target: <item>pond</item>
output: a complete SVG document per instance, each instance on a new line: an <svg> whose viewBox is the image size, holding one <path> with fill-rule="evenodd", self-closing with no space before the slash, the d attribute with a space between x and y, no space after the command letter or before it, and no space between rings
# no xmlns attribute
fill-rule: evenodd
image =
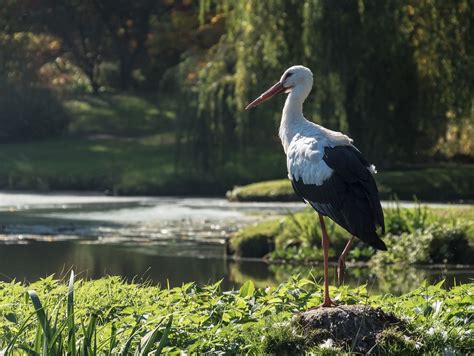
<svg viewBox="0 0 474 356"><path fill-rule="evenodd" d="M322 266L304 266L270 265L261 260L233 260L226 255L226 240L230 234L245 225L272 216L278 216L303 209L304 205L300 203L233 203L216 198L138 197L110 197L91 194L48 194L0 193L0 279L7 281L12 279L30 281L53 274L62 277L72 268L81 276L88 278L99 278L105 275L119 275L129 280L146 281L173 286L192 281L203 284L221 280L224 289L235 288L250 278L259 286L274 285L285 280L292 274L310 275L322 280ZM447 284L465 282L474 277L473 269L448 266L437 266L430 268L387 267L376 271L363 267L348 266L347 283L354 285L366 284L370 290L397 293L402 293L418 286L425 279L434 282L445 278Z"/></svg>

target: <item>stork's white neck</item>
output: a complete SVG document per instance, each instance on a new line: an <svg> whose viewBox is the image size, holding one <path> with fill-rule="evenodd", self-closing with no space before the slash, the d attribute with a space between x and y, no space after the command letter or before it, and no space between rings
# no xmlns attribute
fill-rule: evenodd
<svg viewBox="0 0 474 356"><path fill-rule="evenodd" d="M303 112L303 104L308 94L303 91L301 87L295 87L288 95L286 99L282 114L282 117L279 130L279 136L286 154L286 152L289 144L294 135L297 131L297 129L307 121L304 117Z"/></svg>

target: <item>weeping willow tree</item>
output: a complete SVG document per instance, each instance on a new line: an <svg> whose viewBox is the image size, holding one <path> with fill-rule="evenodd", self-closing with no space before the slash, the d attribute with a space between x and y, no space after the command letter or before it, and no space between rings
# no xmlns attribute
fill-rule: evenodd
<svg viewBox="0 0 474 356"><path fill-rule="evenodd" d="M332 129L348 131L362 150L372 159L382 164L389 161L382 158L419 160L432 153L437 144L445 135L449 122L470 115L473 99L474 66L472 2L468 0L394 0L384 1L370 0L348 1L318 0L272 0L266 1L248 0L200 0L200 18L202 23L212 23L218 17L226 18L225 32L217 43L203 55L195 57L185 66L188 79L192 73L193 82L187 86L195 94L197 111L190 130L201 147L211 147L215 152L232 144L232 149L262 142L275 142L282 101L275 100L247 113L243 109L247 102L279 78L284 69L293 64L302 64L312 69L315 77L315 88L305 104L305 113L307 117Z"/></svg>

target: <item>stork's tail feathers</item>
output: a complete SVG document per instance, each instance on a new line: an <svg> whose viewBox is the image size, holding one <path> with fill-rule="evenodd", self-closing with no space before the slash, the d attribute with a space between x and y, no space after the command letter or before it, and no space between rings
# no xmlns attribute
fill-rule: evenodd
<svg viewBox="0 0 474 356"><path fill-rule="evenodd" d="M378 237L367 242L367 243L373 247L378 250L387 251L387 248L384 242L377 236Z"/></svg>

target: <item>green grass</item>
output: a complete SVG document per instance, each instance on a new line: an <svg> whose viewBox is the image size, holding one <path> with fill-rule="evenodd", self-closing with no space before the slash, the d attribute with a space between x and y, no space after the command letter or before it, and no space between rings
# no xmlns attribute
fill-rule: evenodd
<svg viewBox="0 0 474 356"><path fill-rule="evenodd" d="M229 151L227 156L211 160L215 170L204 171L195 169L191 163L197 159L184 146L178 163L174 138L169 132L142 137L128 137L90 138L68 137L31 142L0 144L0 189L53 190L106 190L118 194L222 194L232 186L258 180L264 180L284 175L284 158L281 152L268 147L249 147L241 152ZM414 192L422 192L421 186L429 186L432 191L429 195L416 195L423 199L439 200L443 198L473 198L474 165L461 165L454 169L444 165L437 169L443 172L440 177L456 173L457 177L452 180L450 184L457 189L456 193L447 185L445 177L441 186L431 187L420 179L416 184L408 180L421 175L420 171L394 172L377 174L383 197L388 197L392 193L387 193L388 183L383 183L386 175L394 181L390 185L401 187L390 191L397 192L406 191L398 197L411 199ZM234 200L289 200L296 199L287 179L254 184L236 189L228 196ZM406 178L399 181L398 174ZM457 185L456 181L463 181Z"/></svg>
<svg viewBox="0 0 474 356"><path fill-rule="evenodd" d="M388 199L395 197L406 200L411 200L415 197L422 200L432 201L459 200L474 200L474 164L440 164L434 167L426 166L419 166L397 171L387 171L379 172L375 177L378 184L381 198ZM277 180L255 183L235 188L227 194L228 199L238 201L285 201L300 200L295 194L288 179Z"/></svg>
<svg viewBox="0 0 474 356"><path fill-rule="evenodd" d="M289 180L287 179L282 179L278 180L274 180L254 183L244 186L240 186L236 187L227 193L227 198L232 201L294 201L299 200L294 191Z"/></svg>
<svg viewBox="0 0 474 356"><path fill-rule="evenodd" d="M176 148L173 143L174 139L171 134L158 134L153 136L143 138L111 139L62 138L33 142L5 144L0 144L0 189L47 190L106 190L115 194L155 194L159 195L174 194L199 195L210 194L222 194L231 186L240 182L249 182L257 176L268 178L281 173L274 163L279 153L270 152L257 148L250 148L243 152L231 154L214 172L197 170L190 164L196 157L182 156L177 164ZM249 164L248 157L253 157Z"/></svg>
<svg viewBox="0 0 474 356"><path fill-rule="evenodd" d="M70 132L76 134L104 134L126 136L148 135L158 132L162 132L171 128L175 119L175 111L169 100L160 98L149 94L145 95L119 94L102 93L98 95L85 95L69 99L64 102L65 106L73 118L70 128Z"/></svg>
<svg viewBox="0 0 474 356"><path fill-rule="evenodd" d="M159 136L154 140L96 140L74 139L59 139L39 142L2 145L0 152L0 187L4 189L36 189L44 191L66 189L89 190L108 190L116 192L131 190L136 193L145 192L147 188L152 187L159 191L169 183L174 172L173 161L174 150L172 146L161 144Z"/></svg>
<svg viewBox="0 0 474 356"><path fill-rule="evenodd" d="M178 355L183 353L264 354L272 350L278 353L290 345L294 351L321 353L328 350L299 336L298 327L291 322L295 313L321 304L322 288L316 281L292 277L287 282L274 287L258 289L249 281L236 291L222 291L218 283L201 287L191 283L172 289L140 284L127 284L115 276L93 281L79 281L67 284L49 277L29 285L16 282L0 282L0 349L14 355L27 353L53 355L67 352L72 355L95 355L126 354L145 355L151 352L155 355L164 354ZM406 321L408 327L400 334L387 329L378 339L378 347L389 353L397 351L401 354L413 352L437 354L441 352L472 352L472 312L470 308L474 301L474 284L468 284L457 286L448 291L440 284L432 286L424 285L408 294L396 297L389 295L369 295L364 286L356 288L331 288L332 296L342 304L366 304L394 314ZM334 352L350 352L350 346L336 346Z"/></svg>
<svg viewBox="0 0 474 356"><path fill-rule="evenodd" d="M390 264L394 263L411 264L449 263L454 264L474 264L474 206L463 208L430 209L422 206L410 209L400 208L395 205L391 208L385 210L386 236L383 237L388 247L388 252L374 254L374 250L358 240L349 254L349 260L353 259L359 262L368 261L373 264ZM289 215L281 219L268 220L242 229L232 236L229 243L236 255L240 257L262 257L266 256L272 260L305 263L320 261L322 258L320 226L313 209L308 209L303 212ZM346 231L328 219L326 219L328 231L330 238L330 258L335 259L341 252L347 242L349 235ZM268 251L269 247L273 246L274 250Z"/></svg>

